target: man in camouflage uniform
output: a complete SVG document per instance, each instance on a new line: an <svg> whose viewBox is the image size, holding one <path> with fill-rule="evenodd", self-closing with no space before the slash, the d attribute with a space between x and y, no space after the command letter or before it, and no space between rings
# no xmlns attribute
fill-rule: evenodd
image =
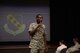
<svg viewBox="0 0 80 53"><path fill-rule="evenodd" d="M46 44L45 31L45 26L42 22L43 18L39 13L36 17L36 22L35 23L31 23L29 27L29 33L31 37L31 41L30 42L29 48L31 48L31 53L39 53L37 52L42 53L44 53L45 52Z"/></svg>

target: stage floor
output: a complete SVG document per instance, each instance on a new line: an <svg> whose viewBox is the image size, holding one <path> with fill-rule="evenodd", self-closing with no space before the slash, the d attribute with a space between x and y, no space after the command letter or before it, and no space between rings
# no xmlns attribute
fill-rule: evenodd
<svg viewBox="0 0 80 53"><path fill-rule="evenodd" d="M19 49L22 48L20 49L26 48L30 48L28 46L30 45L0 45L0 49ZM57 45L48 45L48 48L57 48L59 46Z"/></svg>
<svg viewBox="0 0 80 53"><path fill-rule="evenodd" d="M28 45L0 45L0 53L30 53L30 48L29 50ZM48 53L55 53L57 46L58 45L48 45Z"/></svg>

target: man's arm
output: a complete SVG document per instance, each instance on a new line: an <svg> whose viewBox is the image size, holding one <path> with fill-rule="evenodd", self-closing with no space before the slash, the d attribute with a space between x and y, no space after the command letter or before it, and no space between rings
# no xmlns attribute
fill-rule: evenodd
<svg viewBox="0 0 80 53"><path fill-rule="evenodd" d="M39 24L33 31L29 31L30 36L32 36L33 37L37 30L40 26Z"/></svg>
<svg viewBox="0 0 80 53"><path fill-rule="evenodd" d="M49 51L48 50L48 46L47 43L46 34L45 33L43 34L44 40L45 48L45 52Z"/></svg>
<svg viewBox="0 0 80 53"><path fill-rule="evenodd" d="M43 34L45 45L47 45L46 33L45 35L45 33Z"/></svg>

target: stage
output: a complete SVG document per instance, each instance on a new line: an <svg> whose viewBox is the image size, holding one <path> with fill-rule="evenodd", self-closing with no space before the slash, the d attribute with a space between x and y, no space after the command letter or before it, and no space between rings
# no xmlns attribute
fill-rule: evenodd
<svg viewBox="0 0 80 53"><path fill-rule="evenodd" d="M30 53L30 48L29 50L28 45L1 45L0 48L0 53ZM48 45L48 53L54 53L57 47L57 45Z"/></svg>

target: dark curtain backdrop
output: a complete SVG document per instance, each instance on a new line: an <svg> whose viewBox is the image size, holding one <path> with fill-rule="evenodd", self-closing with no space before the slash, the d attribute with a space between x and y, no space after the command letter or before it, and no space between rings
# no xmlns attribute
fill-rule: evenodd
<svg viewBox="0 0 80 53"><path fill-rule="evenodd" d="M50 1L50 5L51 9L50 7L51 17L51 39L52 43L58 43L59 40L64 39L65 41L68 45L72 43L73 43L72 40L72 38L77 36L80 40L80 25L79 27L80 24L80 20L79 22L80 19L79 20L80 17L79 13L80 15L80 11L79 4L80 6L79 1L75 1L67 0L66 1L60 0L52 0Z"/></svg>

